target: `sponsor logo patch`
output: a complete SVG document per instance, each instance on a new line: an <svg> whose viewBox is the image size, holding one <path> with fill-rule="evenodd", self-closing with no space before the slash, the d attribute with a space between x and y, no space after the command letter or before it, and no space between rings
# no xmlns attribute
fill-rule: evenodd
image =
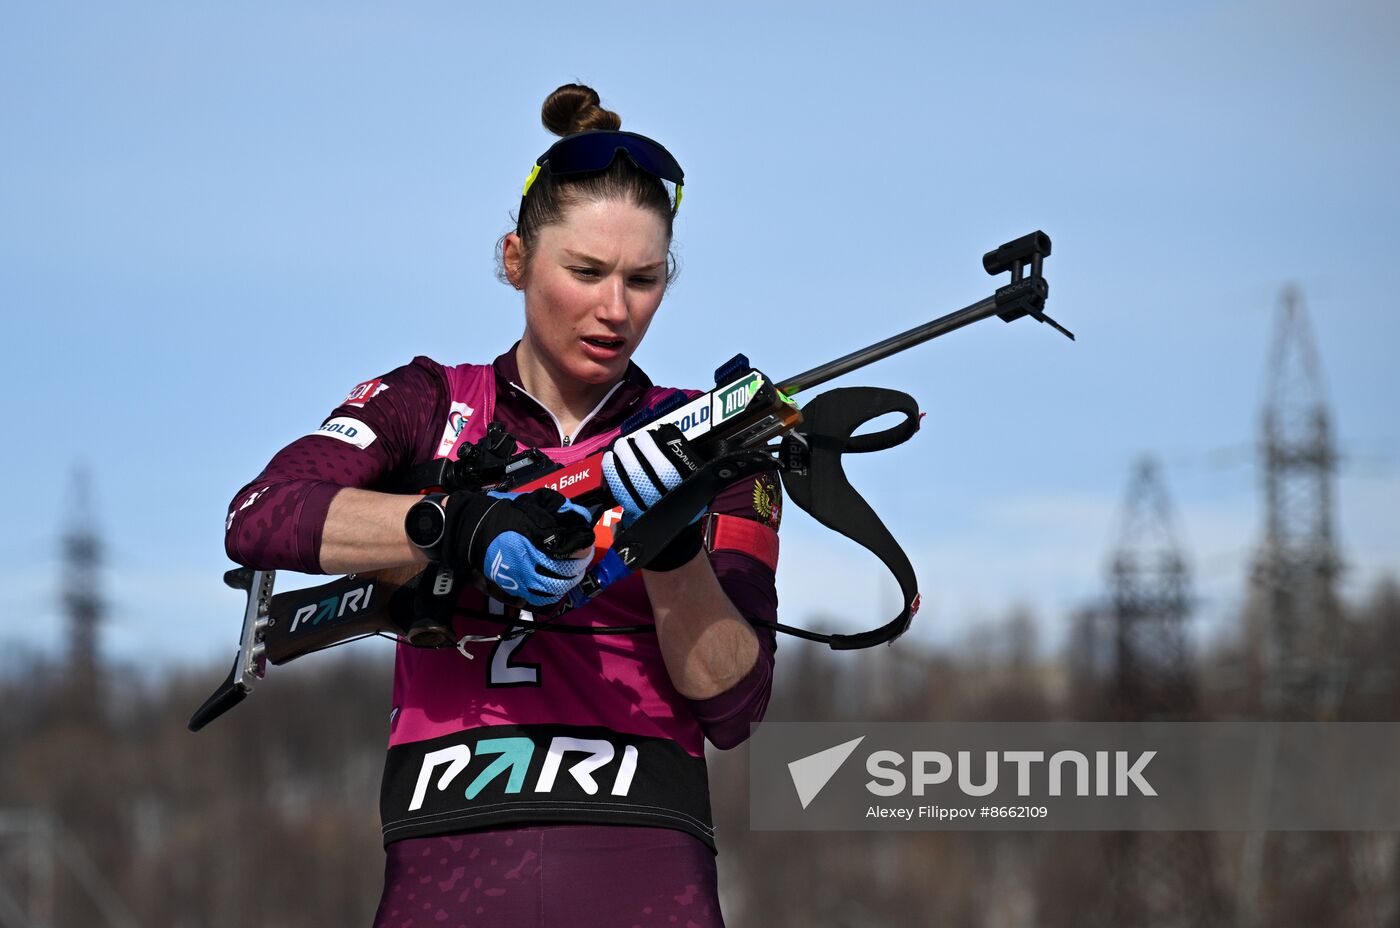
<svg viewBox="0 0 1400 928"><path fill-rule="evenodd" d="M342 405L362 407L372 399L388 389L389 385L383 383L381 379L374 379L357 384L347 396Z"/></svg>
<svg viewBox="0 0 1400 928"><path fill-rule="evenodd" d="M364 449L374 442L377 437L376 433L368 426L359 420L347 417L336 417L331 419L311 434L331 437L349 443L360 449Z"/></svg>
<svg viewBox="0 0 1400 928"><path fill-rule="evenodd" d="M560 478L555 489L562 491L567 488L578 482L589 478L591 468L585 468L581 471L565 475Z"/></svg>
<svg viewBox="0 0 1400 928"><path fill-rule="evenodd" d="M601 789L608 788L608 795L622 797L628 796L638 765L639 750L635 745L624 745L620 753L611 741L558 736L553 738L545 750L531 793L548 795L565 774L589 796L599 795ZM486 738L475 744L476 757L491 756L494 760L479 771L465 789L466 800L475 800L493 780L502 780L505 795L524 793L537 751L536 743L529 737ZM470 745L457 744L424 754L408 811L423 809L431 787L442 793L473 763L473 751ZM570 755L584 755L571 763L566 758Z"/></svg>
<svg viewBox="0 0 1400 928"><path fill-rule="evenodd" d="M763 376L757 372L752 372L739 381L714 392L712 420L715 424L721 423L743 412L764 383Z"/></svg>
<svg viewBox="0 0 1400 928"><path fill-rule="evenodd" d="M781 500L774 482L767 474L755 481L753 496L753 503L754 509L761 522L776 530L779 526L781 517Z"/></svg>
<svg viewBox="0 0 1400 928"><path fill-rule="evenodd" d="M452 402L447 424L444 429L437 453L440 458L449 454L475 411L466 403Z"/></svg>
<svg viewBox="0 0 1400 928"><path fill-rule="evenodd" d="M488 576L492 582L507 592L513 592L519 589L519 583L509 576L509 565L503 564L503 552L498 552L491 564Z"/></svg>
<svg viewBox="0 0 1400 928"><path fill-rule="evenodd" d="M657 423L650 424L651 429L662 423L675 424L688 439L693 439L709 431L712 395L705 394L665 416Z"/></svg>
<svg viewBox="0 0 1400 928"><path fill-rule="evenodd" d="M682 462L691 474L699 470L699 465L686 454L684 446L686 441L682 438L666 442L667 446L670 450L675 459Z"/></svg>
<svg viewBox="0 0 1400 928"><path fill-rule="evenodd" d="M288 634L293 634L301 627L320 624L324 622L329 624L348 615L353 616L369 608L375 585L373 581L365 586L352 589L318 602L304 605L298 609L293 618Z"/></svg>

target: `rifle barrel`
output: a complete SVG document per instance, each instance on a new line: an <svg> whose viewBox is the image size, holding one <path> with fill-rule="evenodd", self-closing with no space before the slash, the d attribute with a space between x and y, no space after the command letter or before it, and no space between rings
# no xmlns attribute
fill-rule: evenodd
<svg viewBox="0 0 1400 928"><path fill-rule="evenodd" d="M996 297L992 296L954 312L787 379L777 384L777 389L788 396L819 385L914 346L995 314L997 310Z"/></svg>

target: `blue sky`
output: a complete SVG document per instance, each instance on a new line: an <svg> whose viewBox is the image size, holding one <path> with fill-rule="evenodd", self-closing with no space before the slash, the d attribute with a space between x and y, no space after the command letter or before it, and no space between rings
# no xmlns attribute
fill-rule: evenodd
<svg viewBox="0 0 1400 928"><path fill-rule="evenodd" d="M980 253L1037 227L1053 236L1051 312L1081 337L1074 345L1035 323L984 322L847 379L912 392L929 415L910 444L849 468L916 560L926 598L915 634L948 645L1019 603L1036 609L1052 639L1069 610L1098 596L1131 464L1144 451L1160 454L1210 625L1236 604L1261 519L1252 460L1269 337L1282 285L1299 284L1309 310L1346 463L1339 484L1339 528L1353 593L1400 566L1400 468L1394 220L1400 205L1400 16L1392 4L1267 2L1155 4L887 3L609 4L507 7L457 3L7 4L0 16L0 352L10 392L0 548L0 638L9 650L57 647L58 536L73 512L70 467L84 461L95 475L97 521L111 550L106 590L116 610L103 647L157 667L232 654L239 602L219 585L225 503L279 446L314 427L351 385L423 353L448 363L490 359L520 334L518 296L494 280L492 254L531 162L551 141L537 121L540 101L559 82L584 80L635 130L661 138L686 166L688 185L676 239L684 270L636 359L660 382L700 386L736 350L780 378L988 295ZM779 580L785 618L805 623L824 610L845 630L883 622L894 596L872 561L790 508Z"/></svg>

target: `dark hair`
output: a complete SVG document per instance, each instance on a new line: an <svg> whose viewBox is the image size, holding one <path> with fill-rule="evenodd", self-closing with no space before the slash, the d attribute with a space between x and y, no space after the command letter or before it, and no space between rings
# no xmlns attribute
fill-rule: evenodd
<svg viewBox="0 0 1400 928"><path fill-rule="evenodd" d="M527 264L538 233L547 226L561 222L567 209L579 201L623 200L654 213L664 221L668 244L672 236L674 211L670 194L662 180L638 168L627 157L617 157L607 170L594 174L557 178L543 170L523 202L515 230L523 245ZM592 87L571 83L561 85L546 98L541 111L541 120L547 130L560 137L591 130L617 130L622 127L619 115L602 107L599 95ZM668 247L667 262L667 283L673 282L678 270L674 255ZM502 258L504 237L497 244L498 277L509 283Z"/></svg>

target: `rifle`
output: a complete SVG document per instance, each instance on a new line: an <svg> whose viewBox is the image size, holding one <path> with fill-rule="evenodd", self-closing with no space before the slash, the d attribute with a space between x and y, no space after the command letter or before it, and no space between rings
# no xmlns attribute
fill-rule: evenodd
<svg viewBox="0 0 1400 928"><path fill-rule="evenodd" d="M715 371L715 388L692 399L678 392L623 422L621 436L671 423L677 426L704 463L614 539L613 545L560 604L531 618L472 613L503 624L503 638L539 631L584 634L623 634L653 631L655 626L579 626L557 621L620 579L642 567L727 485L766 471L779 471L788 498L821 522L873 552L897 578L903 598L901 614L877 629L852 635L827 634L755 618L751 622L841 649L863 648L891 641L907 629L920 604L916 580L908 558L878 517L844 477L840 455L883 450L904 442L918 429L920 414L913 398L897 391L866 387L832 389L798 407L794 395L919 344L994 315L1008 322L1027 316L1075 337L1043 312L1049 289L1041 266L1052 250L1049 237L1038 230L983 255L983 268L993 277L1010 271L1011 281L974 304L786 379L774 382L739 354ZM450 626L460 578L443 565L409 566L349 575L319 586L273 595L275 571L239 567L224 574L225 583L247 594L238 653L229 676L193 715L188 726L194 732L245 698L270 664L281 665L309 653L372 635L385 635L421 647L461 646ZM556 489L598 517L616 504L602 478L602 451L572 465L559 465L537 449L521 449L499 423L492 423L481 440L462 446L456 459L438 459L412 468L388 488L400 492ZM890 413L903 413L904 421L880 432L854 435L863 424Z"/></svg>

